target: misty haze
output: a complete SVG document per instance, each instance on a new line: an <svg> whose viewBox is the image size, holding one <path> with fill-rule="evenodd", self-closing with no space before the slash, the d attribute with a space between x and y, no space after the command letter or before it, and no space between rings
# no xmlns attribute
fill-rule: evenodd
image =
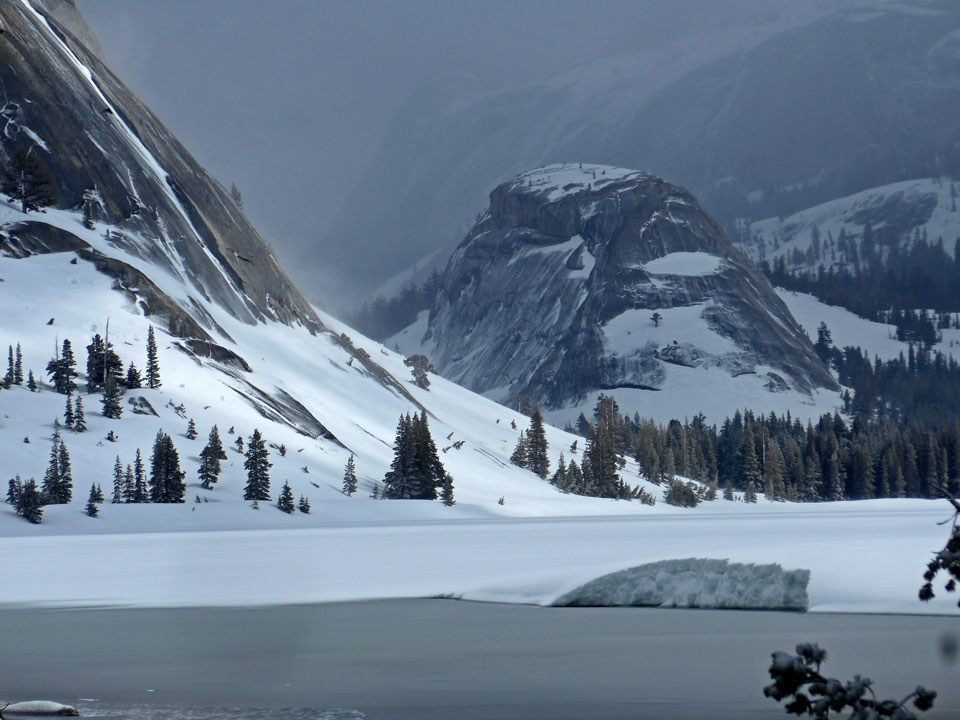
<svg viewBox="0 0 960 720"><path fill-rule="evenodd" d="M960 433L960 6L951 0L650 0L489 2L281 0L3 0L0 4L0 327L8 358L0 387L0 447L7 493L0 504L1 719L51 717L313 720L460 718L952 718L958 716Z"/></svg>

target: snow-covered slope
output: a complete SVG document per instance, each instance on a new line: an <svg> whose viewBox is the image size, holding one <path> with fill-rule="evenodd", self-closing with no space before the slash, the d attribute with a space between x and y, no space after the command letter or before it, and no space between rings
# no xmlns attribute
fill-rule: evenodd
<svg viewBox="0 0 960 720"><path fill-rule="evenodd" d="M836 383L813 352L810 343L758 270L728 243L720 229L688 192L647 173L583 163L548 166L522 174L491 191L489 207L449 260L430 316L386 342L410 351L424 350L444 376L508 405L527 394L557 423L574 422L581 411L589 418L600 393L615 395L623 411L666 422L703 413L715 423L743 408L815 417L836 407Z"/></svg>
<svg viewBox="0 0 960 720"><path fill-rule="evenodd" d="M843 231L858 247L868 223L883 243L897 242L906 248L917 232L932 243L942 240L945 252L952 255L960 234L960 183L946 178L927 178L899 182L870 189L803 210L781 219L776 217L754 222L749 226L749 236L738 238L738 245L756 261L765 259L772 264L779 258L784 258L788 268L815 268L821 264L837 267L845 264L843 255L824 247L831 239L836 241ZM807 257L815 234L819 235L821 254L814 257Z"/></svg>

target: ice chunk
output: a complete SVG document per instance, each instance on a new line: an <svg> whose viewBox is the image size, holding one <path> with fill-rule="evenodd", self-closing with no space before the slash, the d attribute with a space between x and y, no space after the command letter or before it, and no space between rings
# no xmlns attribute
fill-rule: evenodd
<svg viewBox="0 0 960 720"><path fill-rule="evenodd" d="M78 711L74 707L50 701L40 701L36 700L11 704L3 708L3 715L54 716L79 716Z"/></svg>
<svg viewBox="0 0 960 720"><path fill-rule="evenodd" d="M554 606L635 606L790 610L805 611L808 607L807 587L810 577L809 570L802 569L787 571L778 564L755 565L730 562L726 560L689 558L662 561L639 566L602 576L566 593L553 602Z"/></svg>

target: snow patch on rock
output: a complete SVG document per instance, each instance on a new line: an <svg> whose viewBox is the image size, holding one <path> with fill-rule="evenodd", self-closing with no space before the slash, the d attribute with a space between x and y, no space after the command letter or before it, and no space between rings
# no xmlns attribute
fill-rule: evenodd
<svg viewBox="0 0 960 720"><path fill-rule="evenodd" d="M786 571L778 564L756 565L730 562L726 560L689 558L663 561L643 565L602 576L563 595L553 602L554 606L641 606L664 607L786 610L806 611L809 605L807 589L811 571L802 569Z"/></svg>
<svg viewBox="0 0 960 720"><path fill-rule="evenodd" d="M718 272L722 266L722 258L703 252L673 252L647 263L643 267L648 273L660 275L695 276L711 275Z"/></svg>

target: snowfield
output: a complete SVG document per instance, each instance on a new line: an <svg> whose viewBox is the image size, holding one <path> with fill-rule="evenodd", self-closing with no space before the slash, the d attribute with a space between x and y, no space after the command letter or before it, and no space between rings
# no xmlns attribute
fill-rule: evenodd
<svg viewBox="0 0 960 720"><path fill-rule="evenodd" d="M102 417L98 395L83 395L89 432L61 431L73 463L73 502L46 508L41 526L30 525L0 502L0 556L7 581L0 586L0 605L95 606L259 605L438 595L488 601L549 604L568 591L606 574L650 562L697 557L744 563L778 563L788 570L809 569L811 611L956 613L954 601L940 597L928 607L915 600L924 564L945 539L946 504L934 501L894 500L812 505L715 501L691 510L566 495L508 460L527 418L433 375L429 392L413 386L402 357L325 315L322 320L335 333L346 333L427 409L441 459L455 479L456 506L449 508L433 501L379 501L368 497L389 466L398 416L419 410L406 396L378 381L328 336L272 322L248 326L211 302L201 306L225 332L218 340L241 355L251 367L249 374L183 353L163 326L157 326L162 388L127 391L120 421ZM4 319L0 346L22 344L24 367L40 380L56 346L69 337L82 371L91 335L106 332L121 358L143 369L149 318L105 277L70 252L17 259L0 257L0 310ZM0 444L4 476L43 479L56 419L61 418L66 400L42 382L38 394L19 386L0 391ZM110 504L115 457L128 464L139 447L148 466L153 440L160 428L173 436L188 483L185 505ZM296 497L308 497L312 513L287 515L268 502L255 511L241 498L246 475L233 441L259 428L270 445L272 498L288 480ZM53 211L32 218L69 229L101 250L138 267L177 302L192 303L181 279L126 254L82 226L76 213ZM340 442L307 435L250 400L252 385L276 397L283 391L312 413ZM212 425L218 424L228 457L216 489L203 491L197 480L198 456ZM548 426L549 457L554 468L561 452L581 462L584 440ZM353 452L361 488L352 498L340 493L343 466ZM657 403L661 393L646 393L647 403L632 405L643 414L669 420L678 408ZM676 367L676 373L698 373L704 382L687 399L700 402L717 391L708 370ZM91 482L100 484L107 498L96 519L83 512ZM632 460L622 473L661 500L662 488L640 480ZM0 223L8 229L23 216L0 205ZM129 399L147 401L157 415L133 414ZM184 436L189 418L195 420L200 437L191 441Z"/></svg>

